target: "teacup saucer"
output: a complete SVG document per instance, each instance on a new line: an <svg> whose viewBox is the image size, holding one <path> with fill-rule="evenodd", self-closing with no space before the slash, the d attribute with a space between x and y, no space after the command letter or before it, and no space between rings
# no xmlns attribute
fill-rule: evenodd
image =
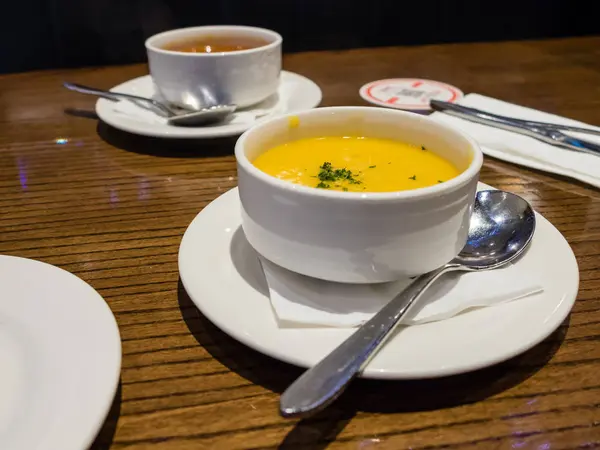
<svg viewBox="0 0 600 450"><path fill-rule="evenodd" d="M529 277L534 275L543 288L543 292L521 300L476 310L441 321L403 328L368 365L362 376L368 378L402 379L439 377L471 371L501 362L528 350L543 340L559 327L571 310L577 294L579 281L578 266L571 248L557 229L537 213L537 228L530 249L514 264L520 268L515 276ZM277 359L303 367L311 367L354 332L353 328L279 328L269 300L267 284L256 253L246 240L242 230L238 192L236 187L219 197L198 214L184 234L179 251L179 271L184 286L191 299L205 316L226 333L252 348ZM491 189L481 183L479 189Z"/></svg>
<svg viewBox="0 0 600 450"><path fill-rule="evenodd" d="M282 71L278 92L264 101L252 107L238 111L226 121L221 123L199 127L185 127L168 125L164 119L128 101L115 102L101 98L96 102L96 112L100 119L114 127L132 133L148 136L170 138L211 138L240 135L257 122L265 118L314 108L319 105L322 98L321 89L310 79L292 72ZM145 75L128 81L112 88L112 91L147 97L156 97L155 88L150 75Z"/></svg>

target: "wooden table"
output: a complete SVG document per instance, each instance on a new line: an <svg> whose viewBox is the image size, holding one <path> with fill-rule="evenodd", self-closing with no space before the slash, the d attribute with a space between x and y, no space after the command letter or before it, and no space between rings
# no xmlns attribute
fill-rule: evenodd
<svg viewBox="0 0 600 450"><path fill-rule="evenodd" d="M33 258L62 267L90 283L105 298L119 322L123 347L123 364L120 387L108 419L93 447L99 449L290 449L517 448L558 449L600 446L600 192L573 181L486 158L481 181L523 195L568 238L580 264L581 284L578 300L569 320L545 342L511 361L471 374L430 381L392 382L357 381L337 404L310 420L282 420L277 412L279 394L302 371L252 351L225 335L200 315L178 282L177 253L181 236L193 217L214 198L236 185L232 138L208 142L170 141L132 136L99 123L93 115L94 99L61 89L63 79L106 88L147 72L144 65L38 72L0 77L0 253ZM415 76L449 82L468 92L477 92L600 125L600 37L553 41L432 46L296 54L285 57L285 68L313 78L324 90L323 106L363 104L357 89L367 81L391 77Z"/></svg>

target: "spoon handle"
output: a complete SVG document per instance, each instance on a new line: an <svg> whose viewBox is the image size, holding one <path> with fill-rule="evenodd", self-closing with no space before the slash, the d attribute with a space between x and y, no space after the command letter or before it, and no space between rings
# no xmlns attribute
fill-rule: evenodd
<svg viewBox="0 0 600 450"><path fill-rule="evenodd" d="M113 100L127 100L135 102L141 102L149 105L159 110L168 117L175 115L172 111L164 105L155 100L128 94L109 91L99 89L69 82L64 82L63 86L70 90L72 90L80 93L94 95Z"/></svg>
<svg viewBox="0 0 600 450"><path fill-rule="evenodd" d="M309 369L290 386L282 395L280 401L280 412L283 417L300 417L307 416L324 408L334 401L345 389L348 384L377 352L402 318L409 309L429 286L443 273L452 270L457 270L460 266L451 263L418 277L401 293L380 310L376 315L363 325L345 341L318 363Z"/></svg>

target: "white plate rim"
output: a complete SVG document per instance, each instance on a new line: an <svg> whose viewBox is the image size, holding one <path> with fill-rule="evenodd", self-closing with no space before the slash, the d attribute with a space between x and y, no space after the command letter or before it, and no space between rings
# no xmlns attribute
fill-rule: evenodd
<svg viewBox="0 0 600 450"><path fill-rule="evenodd" d="M556 244L563 247L564 255L563 265L567 265L570 272L568 292L564 293L555 308L552 315L552 322L547 325L544 330L524 344L498 355L466 365L445 367L434 371L430 370L410 370L400 372L396 370L367 367L360 376L364 378L381 379L412 379L435 378L469 372L500 363L525 352L540 343L555 331L564 321L569 314L576 299L578 291L579 281L578 265L572 250L565 239L555 227L536 211L536 216L538 223L537 230L544 229L550 230L561 238ZM233 188L213 201L194 218L185 232L181 242L178 257L179 270L182 283L192 301L200 311L204 315L215 325L228 335L249 347L257 351L284 362L301 367L309 367L317 361L310 362L282 349L274 348L278 346L267 342L257 342L246 333L230 327L226 318L215 315L211 308L205 307L211 302L205 303L196 295L193 277L198 272L188 271L191 267L188 263L192 251L191 238L196 222L202 220L202 213L215 214L212 210L220 199L225 199L229 196L237 196L237 188ZM321 329L316 330L325 330L324 334L342 332L349 336L352 329ZM501 308L529 300L525 299L494 307ZM494 189L493 187L480 183L479 189ZM315 329L305 329L301 332L313 333ZM447 321L436 322L442 324L458 318L454 318ZM422 328L436 323L418 326ZM477 314L479 310L465 315ZM202 255L208 255L204 248Z"/></svg>
<svg viewBox="0 0 600 450"><path fill-rule="evenodd" d="M95 104L96 113L102 121L115 128L134 134L151 137L186 139L208 139L240 135L255 124L265 119L275 117L272 115L258 120L253 123L242 123L233 125L195 128L187 127L179 127L167 125L148 124L134 120L123 120L122 116L115 115L111 107L112 101L100 97ZM307 77L294 72L281 70L281 82L288 81L296 81L303 84L303 88L311 92L311 96L299 97L303 103L301 107L289 108L280 114L292 113L315 108L322 102L322 91L316 83ZM126 81L111 88L110 91L127 93L131 93L132 87L142 83L151 82L151 75L144 75Z"/></svg>
<svg viewBox="0 0 600 450"><path fill-rule="evenodd" d="M51 432L39 435L39 440L35 445L36 450L86 450L93 443L106 420L115 399L120 380L122 357L121 339L117 322L109 306L99 293L90 285L75 275L63 269L41 261L10 255L0 255L0 264L24 264L30 269L36 267L42 272L37 274L47 277L50 272L53 279L61 278L61 285L70 284L80 291L81 295L78 300L85 296L87 302L92 300L94 316L92 321L94 331L102 330L102 335L91 338L95 342L101 342L106 351L102 353L102 364L87 365L84 359L73 360L73 364L88 371L88 375L93 372L95 380L102 379L102 384L94 383L85 377L81 377L81 384L91 384L85 390L84 397L77 396L78 412L71 410L66 414L77 417L77 423L63 420L54 421ZM60 417L60 412L64 405L62 404L51 411ZM62 308L68 308L68 304L59 306L58 312L64 312ZM82 335L78 334L75 338L81 343ZM93 410L89 409L90 402L97 407ZM72 372L72 365L63 370ZM97 354L90 354L90 358L97 358ZM57 353L61 353L64 349L57 349ZM68 296L61 296L63 302ZM52 318L45 316L44 321ZM71 315L68 320L74 320ZM86 399L85 393L90 393ZM101 367L102 373L97 369ZM90 306L86 304L86 309Z"/></svg>

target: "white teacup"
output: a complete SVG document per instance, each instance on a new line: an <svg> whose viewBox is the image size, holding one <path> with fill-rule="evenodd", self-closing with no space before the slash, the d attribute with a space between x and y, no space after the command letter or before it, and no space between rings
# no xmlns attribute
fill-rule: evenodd
<svg viewBox="0 0 600 450"><path fill-rule="evenodd" d="M425 273L446 263L456 256L465 244L483 156L478 146L471 138L448 126L418 115L389 109L361 107L334 107L317 109L288 116L274 118L255 126L240 137L235 148L238 170L239 191L242 209L242 226L247 239L257 252L269 260L289 270L312 277L339 282L362 283L384 282ZM454 164L462 173L441 184L418 189L394 192L374 193L341 192L302 186L273 177L255 167L252 162L258 155L273 147L301 138L351 135L392 139L426 147Z"/></svg>
<svg viewBox="0 0 600 450"><path fill-rule="evenodd" d="M282 37L276 32L260 28L241 26L202 26L167 31L148 38L145 43L147 51L150 73L160 95L169 102L181 106L198 109L219 104L234 104L241 108L261 102L277 92L281 67L281 55ZM228 37L251 38L265 41L266 45L250 49L215 53L194 53L168 50L164 47L193 38L211 38Z"/></svg>

